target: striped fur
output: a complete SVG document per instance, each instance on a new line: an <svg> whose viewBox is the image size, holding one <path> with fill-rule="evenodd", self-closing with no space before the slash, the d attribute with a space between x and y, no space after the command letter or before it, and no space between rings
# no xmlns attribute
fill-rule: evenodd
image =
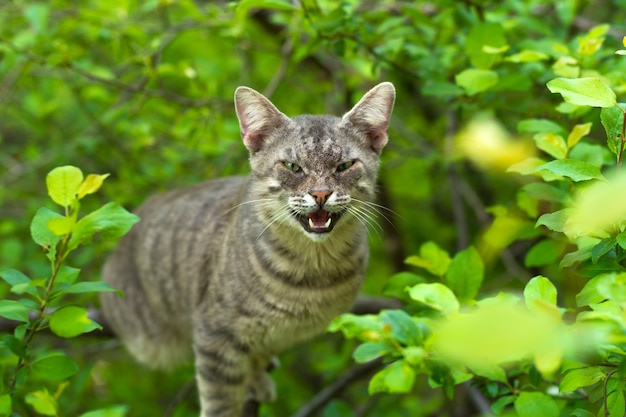
<svg viewBox="0 0 626 417"><path fill-rule="evenodd" d="M136 211L142 220L120 243L105 265L103 278L126 293L123 299L111 294L103 294L102 301L107 320L134 356L149 366L172 367L194 355L203 417L239 417L245 400L272 401L275 395L273 385L265 370L274 355L323 331L332 318L350 308L361 285L368 256L366 227L374 212L372 203L380 152L387 140L387 128L395 93L391 83L382 83L369 91L357 105L342 118L327 116L300 116L290 119L259 93L244 87L237 89L235 100L243 141L250 151L251 176L218 179L150 198Z"/></svg>

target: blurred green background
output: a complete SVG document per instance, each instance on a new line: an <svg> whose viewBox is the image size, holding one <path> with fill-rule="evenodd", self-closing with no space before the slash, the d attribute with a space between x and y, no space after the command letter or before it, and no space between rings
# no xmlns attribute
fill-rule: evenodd
<svg viewBox="0 0 626 417"><path fill-rule="evenodd" d="M517 125L522 119L549 117L557 121L595 121L590 140L602 145L604 140L597 113L553 111L560 98L550 94L544 83L576 66L566 59L574 57L579 67L600 71L623 93L626 61L612 58L626 31L626 0L610 0L549 2L536 0L484 1L252 0L248 1L134 0L6 0L0 3L0 268L18 268L33 277L46 273L50 265L29 237L29 222L37 208L48 203L44 180L51 168L71 163L87 173L111 173L100 194L85 199L84 212L112 199L131 210L151 194L214 177L247 173L247 151L241 142L231 97L236 87L245 84L267 95L285 114L322 113L343 114L374 84L388 79L397 87L397 99L380 174L379 202L389 209L371 231L372 257L364 292L377 295L385 292L389 277L408 268L403 261L429 239L452 252L475 244L487 262L485 293L521 288L528 278L547 269L568 302L581 287L580 280L557 268L558 263L524 266L525 254L535 242L534 222L517 208L516 193L523 184L521 177L505 173L502 167L467 162L455 146L457 134L476 118L495 120L520 143L529 140ZM93 337L58 346L84 358L83 372L65 393L64 408L68 416L111 404L129 404L131 416L197 416L192 367L172 374L150 372L133 363L114 339ZM262 416L291 416L320 390L354 365L350 356L355 345L334 333L282 356L283 366L275 373L280 401L263 407ZM396 397L367 394L367 379L361 379L323 409L321 416L470 416L474 407L463 394L450 402L420 379L414 394ZM83 248L69 261L82 269L82 279L99 279L99 269L112 245L104 243ZM611 23L599 53L585 54L580 42L596 24ZM457 75L470 68L496 72L488 86L465 85ZM506 59L528 49L541 56Z"/></svg>

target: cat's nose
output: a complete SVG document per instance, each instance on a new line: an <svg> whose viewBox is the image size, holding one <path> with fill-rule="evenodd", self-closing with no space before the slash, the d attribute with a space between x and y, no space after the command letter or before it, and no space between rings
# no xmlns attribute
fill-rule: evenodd
<svg viewBox="0 0 626 417"><path fill-rule="evenodd" d="M321 207L325 204L332 192L327 190L323 190L321 191L314 191L310 192L310 196L311 194L315 199L317 204Z"/></svg>

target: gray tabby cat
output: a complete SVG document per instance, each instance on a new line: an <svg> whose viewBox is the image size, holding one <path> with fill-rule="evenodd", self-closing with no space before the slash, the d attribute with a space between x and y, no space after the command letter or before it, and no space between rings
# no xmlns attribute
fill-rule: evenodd
<svg viewBox="0 0 626 417"><path fill-rule="evenodd" d="M366 223L372 214L379 156L387 141L387 130L395 96L393 84L386 82L375 86L342 118L327 115L287 117L262 95L250 88L240 87L235 92L235 105L243 140L250 153L251 176L212 180L187 188L152 197L137 210L141 220L121 242L104 267L102 278L125 293L124 299L107 293L101 299L107 320L136 359L148 365L172 367L194 354L202 417L240 417L245 401L271 402L275 396L273 383L265 371L272 357L287 348L322 332L333 318L351 307L360 288L368 256Z"/></svg>

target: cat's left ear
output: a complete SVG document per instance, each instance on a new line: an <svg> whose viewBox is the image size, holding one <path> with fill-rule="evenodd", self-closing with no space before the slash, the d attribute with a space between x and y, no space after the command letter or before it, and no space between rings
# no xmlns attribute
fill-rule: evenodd
<svg viewBox="0 0 626 417"><path fill-rule="evenodd" d="M395 99L395 89L392 83L388 82L384 82L379 84L367 92L359 102L347 113L343 116L342 120L350 123L366 135L370 142L371 148L376 152L380 152L386 144L388 140L387 130L389 125L389 121Z"/></svg>
<svg viewBox="0 0 626 417"><path fill-rule="evenodd" d="M253 89L246 87L237 87L234 99L236 112L239 122L242 138L245 145L251 152L256 152L261 149L266 138L275 128L289 121L289 118L282 113L265 97Z"/></svg>

